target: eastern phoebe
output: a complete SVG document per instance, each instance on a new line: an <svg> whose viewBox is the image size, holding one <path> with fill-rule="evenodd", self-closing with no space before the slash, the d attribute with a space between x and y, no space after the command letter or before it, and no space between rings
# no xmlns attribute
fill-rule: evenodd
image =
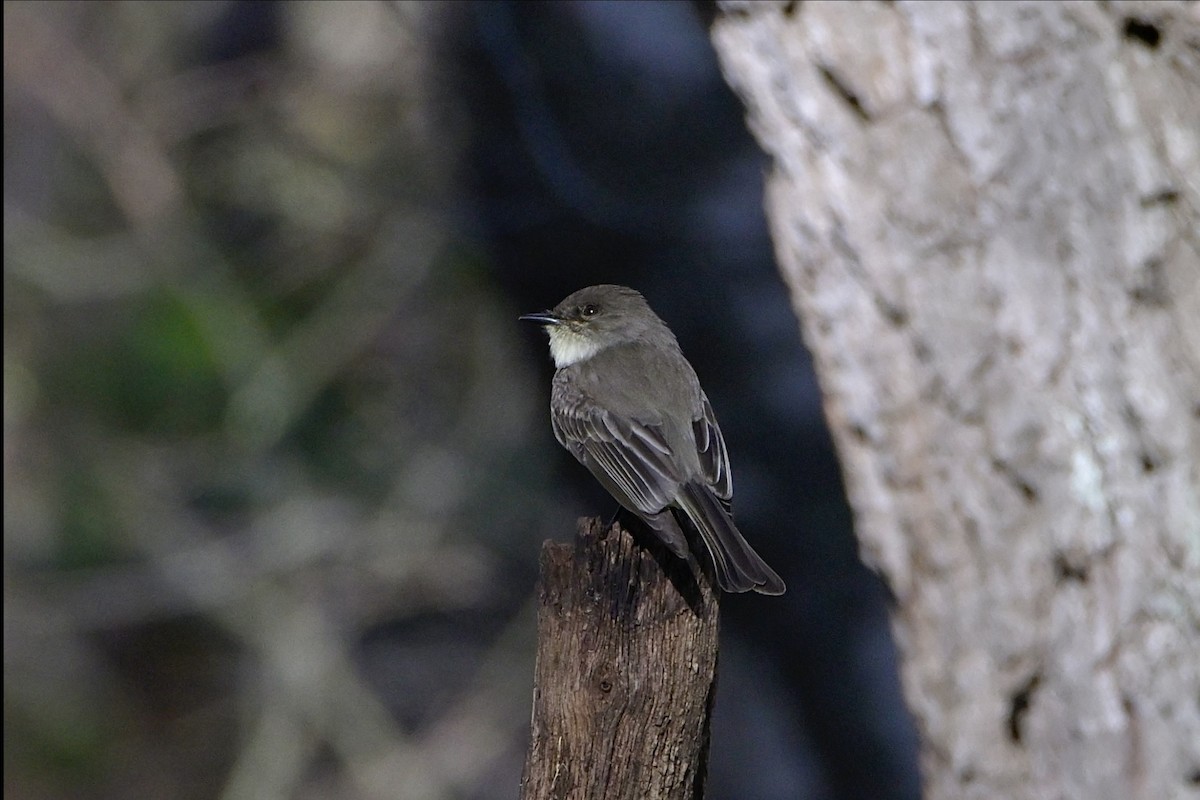
<svg viewBox="0 0 1200 800"><path fill-rule="evenodd" d="M730 592L754 591L775 596L786 589L779 576L758 556L736 528L731 515L732 481L726 448L711 407L689 362L685 359L673 334L636 290L616 285L597 285L574 292L552 310L521 316L544 324L556 370L552 385L551 416L555 436L595 477L622 506L639 517L681 558L688 558L688 542L675 515L680 513L694 528L709 553L719 587Z"/></svg>

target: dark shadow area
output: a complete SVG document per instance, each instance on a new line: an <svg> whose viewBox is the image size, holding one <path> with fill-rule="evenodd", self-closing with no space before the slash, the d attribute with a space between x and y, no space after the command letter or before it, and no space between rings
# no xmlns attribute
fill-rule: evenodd
<svg viewBox="0 0 1200 800"><path fill-rule="evenodd" d="M701 575L711 589L716 583L711 571L703 566L703 562L690 558L686 560L678 557L661 541L656 532L635 515L621 508L609 529L622 528L630 532L639 546L647 551L669 579L693 613L699 615L703 613L703 594L696 576Z"/></svg>
<svg viewBox="0 0 1200 800"><path fill-rule="evenodd" d="M903 706L887 624L884 590L858 559L832 446L822 423L819 392L775 263L762 208L762 177L770 167L745 128L742 107L722 80L703 22L686 3L586 3L534 4L487 2L460 7L444 49L452 87L462 96L470 144L460 172L465 218L497 270L497 278L519 309L547 307L575 289L594 283L624 283L639 289L674 329L717 410L733 462L737 522L752 544L789 584L784 597L725 596L726 649L748 641L776 664L785 682L787 698L778 698L817 753L794 761L820 765L802 779L815 797L917 798L916 736ZM711 797L786 797L753 761L723 762L722 737L788 735L764 727L752 732L722 729L723 699L718 693ZM611 503L583 469L561 451L555 454L562 479L575 485L585 510L604 509ZM543 388L550 384L543 337L526 333L532 358L543 358ZM739 679L731 666L719 685Z"/></svg>

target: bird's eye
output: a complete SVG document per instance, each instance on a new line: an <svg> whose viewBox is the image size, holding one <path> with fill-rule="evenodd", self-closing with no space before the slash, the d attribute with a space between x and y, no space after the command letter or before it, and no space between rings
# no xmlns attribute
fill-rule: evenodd
<svg viewBox="0 0 1200 800"><path fill-rule="evenodd" d="M599 310L598 306L592 304L588 304L582 307L581 312L583 316L588 317L594 316Z"/></svg>

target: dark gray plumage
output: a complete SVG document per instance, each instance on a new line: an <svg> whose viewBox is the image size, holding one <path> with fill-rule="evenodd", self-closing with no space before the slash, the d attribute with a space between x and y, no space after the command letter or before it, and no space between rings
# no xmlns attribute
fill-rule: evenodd
<svg viewBox="0 0 1200 800"><path fill-rule="evenodd" d="M521 317L545 323L556 368L551 395L552 424L557 440L582 462L620 504L646 522L678 557L687 558L688 542L674 514L681 513L697 531L709 554L719 584L725 591L781 594L786 589L782 580L753 550L738 531L731 516L732 483L727 452L711 406L673 334L636 290L614 285L599 285L576 291L551 310Z"/></svg>

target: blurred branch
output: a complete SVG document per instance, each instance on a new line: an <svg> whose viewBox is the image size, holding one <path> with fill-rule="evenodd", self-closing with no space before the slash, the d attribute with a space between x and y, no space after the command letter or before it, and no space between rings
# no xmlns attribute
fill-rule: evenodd
<svg viewBox="0 0 1200 800"><path fill-rule="evenodd" d="M502 462L521 438L510 418L518 400L511 373L488 288L453 286L466 271L449 258L452 231L428 197L435 168L418 135L424 40L415 28L424 12L401 9L398 35L380 33L372 6L287 6L283 35L266 20L265 45L249 58L197 66L198 37L231 35L209 4L12 4L5 6L6 121L14 122L5 165L17 165L4 201L7 303L6 319L5 498L21 508L5 525L5 689L24 721L5 746L29 748L16 761L18 781L58 780L56 757L90 763L73 796L292 798L314 791L372 798L442 798L476 791L506 761L515 769L528 685L528 612L512 617L519 595L505 592L500 557L462 523L479 470L477 452ZM456 675L444 668L435 678L451 687L413 728L394 710L431 686L390 684L364 655L376 634L430 617L457 622L455 615L486 618L482 632L455 630ZM129 411L151 395L170 413L193 399L199 420L173 427ZM394 641L402 659L429 656L401 633ZM323 25L332 14L356 36L352 47ZM465 295L483 302L450 314ZM124 44L137 41L132 69Z"/></svg>
<svg viewBox="0 0 1200 800"><path fill-rule="evenodd" d="M124 100L120 89L95 62L33 5L13 4L5 7L4 68L6 85L35 99L90 152L112 190L115 201L135 229L143 233L151 232L160 220L178 215L183 203L182 187L165 149Z"/></svg>
<svg viewBox="0 0 1200 800"><path fill-rule="evenodd" d="M343 275L330 295L276 347L265 353L251 374L235 389L229 417L230 435L252 449L265 449L275 444L318 393L344 368L346 363L373 341L390 321L398 306L427 273L446 239L442 226L428 214L413 213L393 218L379 237L376 247Z"/></svg>

